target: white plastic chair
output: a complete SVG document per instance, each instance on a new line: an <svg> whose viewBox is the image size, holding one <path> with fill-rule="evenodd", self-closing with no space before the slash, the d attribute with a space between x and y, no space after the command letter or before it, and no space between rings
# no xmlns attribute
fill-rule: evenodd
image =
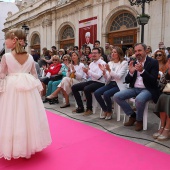
<svg viewBox="0 0 170 170"><path fill-rule="evenodd" d="M148 106L150 101L146 102L144 111L143 116L143 130L147 130L147 125L148 111ZM135 99L134 98L130 98L129 101L133 102L134 105L135 103ZM124 121L123 124L126 120L126 114L124 114Z"/></svg>
<svg viewBox="0 0 170 170"><path fill-rule="evenodd" d="M120 116L122 112L122 110L120 106L115 102L114 103L114 114L118 115L117 116L117 121L120 121Z"/></svg>
<svg viewBox="0 0 170 170"><path fill-rule="evenodd" d="M93 114L95 114L98 107L100 107L94 95L94 93L92 93L92 102L93 110Z"/></svg>

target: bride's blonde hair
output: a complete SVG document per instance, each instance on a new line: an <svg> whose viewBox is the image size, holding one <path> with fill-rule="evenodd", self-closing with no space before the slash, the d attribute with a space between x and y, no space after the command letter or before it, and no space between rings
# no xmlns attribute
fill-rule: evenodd
<svg viewBox="0 0 170 170"><path fill-rule="evenodd" d="M26 36L25 32L21 29L13 29L9 30L7 33L6 31L5 38L6 39L14 39L18 40L16 42L15 48L11 50L15 50L16 53L19 54L27 53L24 48L25 44Z"/></svg>

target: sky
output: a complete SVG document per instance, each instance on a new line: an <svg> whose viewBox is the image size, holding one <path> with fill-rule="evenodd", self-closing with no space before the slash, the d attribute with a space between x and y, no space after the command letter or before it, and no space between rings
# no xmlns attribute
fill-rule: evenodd
<svg viewBox="0 0 170 170"><path fill-rule="evenodd" d="M0 1L9 2L15 2L15 0L2 0Z"/></svg>

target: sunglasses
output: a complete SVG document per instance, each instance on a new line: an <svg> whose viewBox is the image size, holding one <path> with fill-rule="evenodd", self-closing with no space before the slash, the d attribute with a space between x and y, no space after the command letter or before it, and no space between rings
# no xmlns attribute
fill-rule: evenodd
<svg viewBox="0 0 170 170"><path fill-rule="evenodd" d="M157 56L161 57L163 55L161 54L155 54L155 57L159 57Z"/></svg>
<svg viewBox="0 0 170 170"><path fill-rule="evenodd" d="M84 60L79 60L82 61L86 61Z"/></svg>
<svg viewBox="0 0 170 170"><path fill-rule="evenodd" d="M63 61L68 61L68 59L63 59Z"/></svg>
<svg viewBox="0 0 170 170"><path fill-rule="evenodd" d="M58 59L54 59L51 61L58 61Z"/></svg>
<svg viewBox="0 0 170 170"><path fill-rule="evenodd" d="M159 50L165 50L165 48L159 48Z"/></svg>

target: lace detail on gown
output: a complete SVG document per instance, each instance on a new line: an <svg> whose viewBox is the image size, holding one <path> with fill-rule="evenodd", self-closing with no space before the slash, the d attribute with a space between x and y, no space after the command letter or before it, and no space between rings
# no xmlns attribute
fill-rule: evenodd
<svg viewBox="0 0 170 170"><path fill-rule="evenodd" d="M7 66L5 56L4 54L1 60L0 69L0 92L4 92L5 91L6 83L5 77L6 77L7 70Z"/></svg>
<svg viewBox="0 0 170 170"><path fill-rule="evenodd" d="M4 79L7 73L7 67L5 55L3 55L1 60L0 67L0 79Z"/></svg>

